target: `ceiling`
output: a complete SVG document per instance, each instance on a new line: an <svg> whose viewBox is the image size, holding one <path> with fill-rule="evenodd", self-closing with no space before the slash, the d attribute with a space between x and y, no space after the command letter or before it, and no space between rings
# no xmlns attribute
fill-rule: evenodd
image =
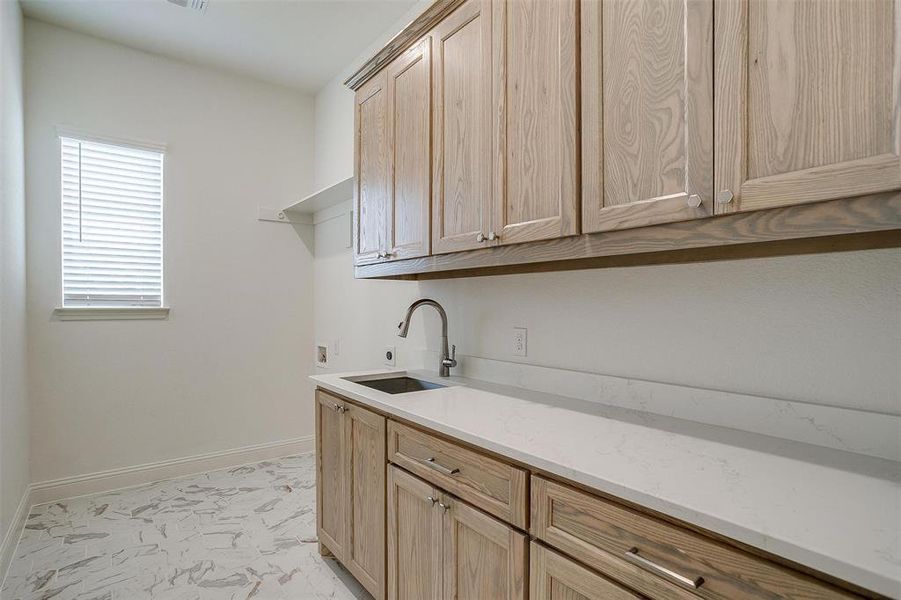
<svg viewBox="0 0 901 600"><path fill-rule="evenodd" d="M20 0L26 16L158 54L199 64L221 68L310 93L316 92L379 38L415 5L417 0L211 0L204 14L161 0Z"/></svg>

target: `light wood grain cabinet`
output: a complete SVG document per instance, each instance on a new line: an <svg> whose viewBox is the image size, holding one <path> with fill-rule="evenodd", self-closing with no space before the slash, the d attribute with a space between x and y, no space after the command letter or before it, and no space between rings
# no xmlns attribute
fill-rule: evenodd
<svg viewBox="0 0 901 600"><path fill-rule="evenodd" d="M316 408L317 434L317 527L320 543L340 560L365 588L378 600L385 597L386 452L385 447L386 422L385 417L318 390Z"/></svg>
<svg viewBox="0 0 901 600"><path fill-rule="evenodd" d="M717 541L708 537L606 499L539 476L532 475L532 534L540 540L566 553L608 577L651 598L662 600L691 600L699 597L711 600L758 600L780 598L816 598L826 600L849 600L857 596L798 572Z"/></svg>
<svg viewBox="0 0 901 600"><path fill-rule="evenodd" d="M478 248L493 244L488 238L493 197L498 192L497 179L492 159L498 139L493 130L493 114L492 95L496 86L497 71L493 66L492 43L492 0L468 0L432 30L434 66L433 71L434 110L433 115L433 197L432 240L434 253L446 253Z"/></svg>
<svg viewBox="0 0 901 600"><path fill-rule="evenodd" d="M315 411L316 424L317 530L319 541L329 551L340 560L344 560L344 549L346 525L346 509L347 497L345 487L346 459L345 428L341 410L345 405L344 401L321 391L317 391Z"/></svg>
<svg viewBox="0 0 901 600"><path fill-rule="evenodd" d="M391 260L427 256L430 252L431 142L431 36L426 36L387 67L387 114L389 191L385 258Z"/></svg>
<svg viewBox="0 0 901 600"><path fill-rule="evenodd" d="M388 511L387 516L388 538L388 591L387 596L389 600L415 600L440 597L442 573L441 558L442 514L436 509L439 493L435 487L391 465L388 469Z"/></svg>
<svg viewBox="0 0 901 600"><path fill-rule="evenodd" d="M505 521L524 529L528 523L528 471L484 454L394 421L388 421L388 459L428 481Z"/></svg>
<svg viewBox="0 0 901 600"><path fill-rule="evenodd" d="M525 600L526 589L527 537L509 526L466 504L449 494L392 465L388 475L388 599L393 600L420 600L425 598L452 600Z"/></svg>
<svg viewBox="0 0 901 600"><path fill-rule="evenodd" d="M439 510L443 512L442 553L443 579L443 599L448 600L525 600L527 585L525 580L528 542L526 536L500 521L470 506L450 495L442 492Z"/></svg>
<svg viewBox="0 0 901 600"><path fill-rule="evenodd" d="M840 0L825 2L814 0L773 0L765 2L718 1L715 24L716 204L717 213L756 210L901 189L901 15L901 4L896 0Z"/></svg>
<svg viewBox="0 0 901 600"><path fill-rule="evenodd" d="M579 233L579 191L577 90L578 38L578 4L576 0L494 0L495 67L500 73L495 89L495 133L498 137L496 167L500 174L502 187L495 192L491 228L501 245L558 238Z"/></svg>
<svg viewBox="0 0 901 600"><path fill-rule="evenodd" d="M387 71L383 71L356 91L355 102L355 166L353 244L356 265L375 262L383 259L387 243L389 199L389 143L387 123Z"/></svg>
<svg viewBox="0 0 901 600"><path fill-rule="evenodd" d="M568 558L541 545L533 542L530 551L530 600L641 600L643 597L624 588Z"/></svg>
<svg viewBox="0 0 901 600"><path fill-rule="evenodd" d="M358 90L356 96L356 161L354 241L356 264L361 264L426 256L430 253L431 137L431 37L426 37L397 58L383 71Z"/></svg>
<svg viewBox="0 0 901 600"><path fill-rule="evenodd" d="M582 161L582 232L599 232L687 220L713 215L713 0L585 0L581 3Z"/></svg>

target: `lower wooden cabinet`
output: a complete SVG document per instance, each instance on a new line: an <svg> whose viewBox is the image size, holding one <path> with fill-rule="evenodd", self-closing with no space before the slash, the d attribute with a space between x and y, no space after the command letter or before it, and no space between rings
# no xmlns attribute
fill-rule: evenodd
<svg viewBox="0 0 901 600"><path fill-rule="evenodd" d="M530 549L531 558L530 565L530 600L639 600L643 597L624 588L564 556L533 542Z"/></svg>
<svg viewBox="0 0 901 600"><path fill-rule="evenodd" d="M388 584L387 597L391 600L453 599L466 600L523 600L527 597L525 584L527 540L523 534L393 465L388 469Z"/></svg>
<svg viewBox="0 0 901 600"><path fill-rule="evenodd" d="M535 537L609 577L655 600L688 600L700 597L709 600L771 600L779 598L828 600L849 600L857 596L796 571L730 546L691 530L675 525L609 500L533 474L531 482L532 502L531 532Z"/></svg>
<svg viewBox="0 0 901 600"><path fill-rule="evenodd" d="M319 389L316 402L317 442L317 529L322 552L331 552L377 600L623 600L644 598L654 600L852 600L864 596L766 557L612 499L529 471L508 461L423 430L414 429ZM520 529L521 513L529 514L531 541Z"/></svg>
<svg viewBox="0 0 901 600"><path fill-rule="evenodd" d="M385 441L386 421L384 417L318 390L316 408L317 436L317 530L320 543L340 560L365 588L378 600L385 597L385 526L386 454Z"/></svg>

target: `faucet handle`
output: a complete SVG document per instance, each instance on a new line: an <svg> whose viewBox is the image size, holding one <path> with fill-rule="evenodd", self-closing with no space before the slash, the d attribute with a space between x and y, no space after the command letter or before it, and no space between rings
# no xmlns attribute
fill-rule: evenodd
<svg viewBox="0 0 901 600"><path fill-rule="evenodd" d="M448 368L457 367L457 362L455 358L456 350L456 346L452 345L451 349L450 356L444 358L441 362L442 366Z"/></svg>

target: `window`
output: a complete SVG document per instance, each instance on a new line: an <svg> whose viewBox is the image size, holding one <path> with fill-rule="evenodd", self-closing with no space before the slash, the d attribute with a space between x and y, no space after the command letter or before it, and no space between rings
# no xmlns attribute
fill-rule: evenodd
<svg viewBox="0 0 901 600"><path fill-rule="evenodd" d="M163 306L163 250L162 245L163 153L161 149L102 142L89 138L61 135L62 257L62 308L159 308Z"/></svg>

